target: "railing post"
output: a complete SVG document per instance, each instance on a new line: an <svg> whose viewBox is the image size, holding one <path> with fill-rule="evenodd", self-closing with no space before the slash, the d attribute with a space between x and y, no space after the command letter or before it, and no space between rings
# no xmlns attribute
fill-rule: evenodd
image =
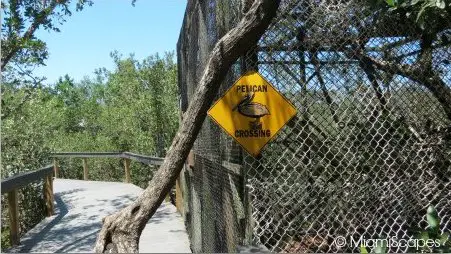
<svg viewBox="0 0 451 254"><path fill-rule="evenodd" d="M56 158L54 158L53 162L54 168L54 172L55 178L58 178L59 176L59 172L58 163Z"/></svg>
<svg viewBox="0 0 451 254"><path fill-rule="evenodd" d="M9 217L10 227L10 242L12 246L17 245L20 243L19 239L19 227L18 214L18 210L17 189L15 189L8 193Z"/></svg>
<svg viewBox="0 0 451 254"><path fill-rule="evenodd" d="M87 158L83 158L83 174L84 180L88 180L88 169L87 162Z"/></svg>
<svg viewBox="0 0 451 254"><path fill-rule="evenodd" d="M132 182L131 181L130 176L130 159L126 158L124 160L125 179L125 182L128 183Z"/></svg>
<svg viewBox="0 0 451 254"><path fill-rule="evenodd" d="M44 178L44 196L46 207L46 216L48 217L53 215L54 213L54 204L53 185L53 179L51 173Z"/></svg>

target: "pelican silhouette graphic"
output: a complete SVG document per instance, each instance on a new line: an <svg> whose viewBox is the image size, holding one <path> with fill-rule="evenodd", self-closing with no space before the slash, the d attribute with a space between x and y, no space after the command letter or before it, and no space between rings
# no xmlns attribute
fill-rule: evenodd
<svg viewBox="0 0 451 254"><path fill-rule="evenodd" d="M262 124L260 122L260 118L266 115L270 115L270 113L266 106L262 104L256 102L252 102L255 96L256 95L253 92L246 94L244 98L231 110L234 111L238 110L239 113L247 117L256 119L254 120L256 121L251 121L250 124L251 129L260 129L262 128Z"/></svg>

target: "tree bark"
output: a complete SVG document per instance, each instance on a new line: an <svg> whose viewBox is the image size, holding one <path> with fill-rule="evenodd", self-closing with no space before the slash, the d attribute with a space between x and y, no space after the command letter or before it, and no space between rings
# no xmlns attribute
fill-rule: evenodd
<svg viewBox="0 0 451 254"><path fill-rule="evenodd" d="M278 8L280 0L255 0L252 6L240 22L222 38L218 41L210 54L210 57L193 98L188 108L182 123L175 137L162 165L142 194L130 205L118 212L103 218L103 226L98 236L94 252L118 252L122 253L139 252L139 237L147 222L157 210L167 193L173 185L195 140L209 109L222 81L231 65L243 54L256 44L268 27Z"/></svg>

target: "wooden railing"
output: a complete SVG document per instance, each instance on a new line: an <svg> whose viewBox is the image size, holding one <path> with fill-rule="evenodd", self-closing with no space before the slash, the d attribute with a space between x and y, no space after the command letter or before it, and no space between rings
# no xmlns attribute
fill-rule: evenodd
<svg viewBox="0 0 451 254"><path fill-rule="evenodd" d="M124 162L125 182L129 183L131 182L130 173L130 161L133 160L146 164L151 165L162 165L164 158L155 157L136 154L128 152L61 152L50 154L54 159L54 165L55 177L59 177L59 170L57 158L83 158L83 179L88 181L88 167L87 158L123 158Z"/></svg>
<svg viewBox="0 0 451 254"><path fill-rule="evenodd" d="M2 195L7 193L9 215L9 219L10 241L11 245L15 245L19 244L19 220L18 197L18 189L19 189L33 182L38 181L42 179L44 180L44 186L43 190L46 207L46 216L50 216L54 214L53 179L53 173L54 169L52 164L41 169L26 172L1 180L1 191Z"/></svg>
<svg viewBox="0 0 451 254"><path fill-rule="evenodd" d="M54 215L53 179L53 173L57 179L59 174L58 158L83 158L83 179L88 181L88 167L87 158L120 158L124 159L125 182L129 183L131 182L130 173L130 161L133 160L150 165L161 165L164 160L163 158L141 155L128 152L62 152L50 154L53 159L54 157L54 164L37 170L29 171L7 178L1 181L1 194L7 194L9 212L10 232L10 241L12 246L19 244L19 220L18 197L18 189L19 189L33 182L44 179L44 195L46 207L46 216Z"/></svg>

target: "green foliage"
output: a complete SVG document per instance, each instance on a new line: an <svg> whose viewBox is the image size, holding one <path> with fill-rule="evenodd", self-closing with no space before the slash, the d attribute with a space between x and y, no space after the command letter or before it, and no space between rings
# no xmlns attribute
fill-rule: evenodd
<svg viewBox="0 0 451 254"><path fill-rule="evenodd" d="M368 254L368 252L366 248L362 245L361 247L360 245L360 253L363 254Z"/></svg>
<svg viewBox="0 0 451 254"><path fill-rule="evenodd" d="M419 246L412 246L408 253L414 253L418 252L425 253L449 253L451 250L450 236L449 233L440 234L440 219L436 210L433 206L429 206L426 215L426 219L428 223L428 227L424 230L416 230L414 237L415 240L422 240L421 244L425 245L418 249ZM374 248L374 252L370 253L380 253L382 254L387 253L386 241L377 241L378 245ZM360 248L360 253L365 254L369 253L367 249L362 245ZM429 247L427 244L424 243L429 243Z"/></svg>
<svg viewBox="0 0 451 254"><path fill-rule="evenodd" d="M48 154L50 150L45 144L45 137L48 135L49 131L43 123L41 117L36 117L35 113L42 110L42 100L45 100L45 94L37 89L33 89L28 99L23 103L24 96L27 96L23 89L17 89L7 84L3 84L3 99L7 102L2 107L2 112L6 110L11 112L7 118L2 117L1 126L2 133L1 138L1 176L4 178L24 171L36 169L48 164ZM42 219L44 208L42 196L42 182L38 182L21 189L19 193L20 205L19 218L21 218L20 227L22 232L30 228ZM2 194L2 222L7 215L6 197ZM7 223L2 223L2 236L7 230ZM4 242L2 237L2 247L5 247ZM20 107L16 108L18 104L24 104Z"/></svg>
<svg viewBox="0 0 451 254"><path fill-rule="evenodd" d="M7 1L3 1L1 6L2 12L1 45L2 56L1 61L2 74L10 80L20 80L22 84L32 84L34 87L46 78L40 77L35 77L32 72L35 66L43 65L48 56L47 44L34 35L37 30L42 28L48 31L60 32L59 26L65 22L67 17L72 14L71 7L73 2L77 11L82 10L84 6L93 4L92 0L66 0L62 1L56 0L11 0Z"/></svg>
<svg viewBox="0 0 451 254"><path fill-rule="evenodd" d="M365 254L372 253L379 254L383 254L387 253L387 245L385 240L384 242L382 238L381 241L376 241L376 246L372 252L368 252L367 248L362 245L361 247L360 245L360 253Z"/></svg>
<svg viewBox="0 0 451 254"><path fill-rule="evenodd" d="M122 59L116 54L115 62L118 68L111 72L101 69L96 71L97 77L93 80L88 79L78 83L66 76L50 87L43 86L44 77L38 77L33 74L34 68L44 64L48 56L47 44L35 36L35 32L39 29L56 32L60 31L60 27L73 12L93 4L91 0L9 0L1 2L2 16L1 45L1 67L2 71L1 112L1 174L3 178L25 171L39 168L50 162L49 153L53 151L111 151L126 150L142 153L164 155L164 149L170 142L178 125L177 103L176 68L170 54L162 59L155 55L140 63L132 58ZM21 233L25 232L43 218L42 183L38 182L22 189L19 193L20 221ZM105 159L90 162L90 178L96 180L122 180L123 176L122 161ZM132 181L144 188L152 175L153 168L140 164L132 165ZM60 161L63 176L81 179L81 161L77 160ZM9 246L7 223L2 223L2 249ZM2 222L7 221L7 205L2 195ZM158 121L160 121L158 140L155 129ZM155 139L164 144L156 148Z"/></svg>
<svg viewBox="0 0 451 254"><path fill-rule="evenodd" d="M447 253L451 252L451 241L449 233L445 233L441 234L440 229L440 219L436 210L433 206L429 206L426 215L426 219L428 223L428 227L423 230L417 230L415 236L417 239L421 239L425 242L433 242L439 246L429 247L425 246L419 250L423 253L431 253L429 252L438 253ZM411 251L413 252L417 249L413 249Z"/></svg>
<svg viewBox="0 0 451 254"><path fill-rule="evenodd" d="M96 70L96 77L76 82L67 75L59 79L56 84L46 87L39 85L35 87L26 86L18 80L9 80L2 85L2 126L1 145L2 155L1 174L3 178L28 170L36 169L52 162L48 154L52 152L71 151L87 152L98 151L129 151L141 154L164 156L178 127L178 98L176 65L173 60L173 54L167 54L163 57L153 55L140 62L131 57L124 58L117 53L113 53L116 69L109 71L102 69ZM20 193L21 231L25 232L43 218L42 182L25 187ZM111 181L124 181L123 161L118 159L88 159L89 175L90 180ZM131 165L132 182L141 187L146 187L156 168L133 161ZM59 163L62 177L74 179L82 179L82 159L61 159ZM2 220L7 222L7 202L2 202ZM7 223L2 225L2 234L7 231ZM7 247L7 242L2 242L2 247Z"/></svg>
<svg viewBox="0 0 451 254"><path fill-rule="evenodd" d="M429 33L436 33L449 26L449 21L451 18L451 0L377 0L378 5L388 10L388 11L400 14L405 17L407 22L411 22L415 23L423 30Z"/></svg>
<svg viewBox="0 0 451 254"><path fill-rule="evenodd" d="M2 230L1 233L1 246L2 248L9 247L10 245L9 240L10 235L8 230Z"/></svg>
<svg viewBox="0 0 451 254"><path fill-rule="evenodd" d="M124 58L116 52L111 55L117 67L114 71L97 70L97 76L93 79L86 79L76 84L67 76L61 79L50 92L51 96L46 104L49 108L45 111L53 116L49 117L54 133L46 139L46 145L54 151L129 151L146 155L164 156L178 127L178 100L176 78L176 65L173 61L173 54L167 54L162 58L157 55L151 56L140 62L131 57ZM90 179L108 181L122 181L124 176L123 171L123 161L115 159L93 159L88 161ZM155 169L140 163L132 163L132 181L142 187L146 186ZM66 160L62 159L63 176L70 178L79 178L82 171L80 159Z"/></svg>

